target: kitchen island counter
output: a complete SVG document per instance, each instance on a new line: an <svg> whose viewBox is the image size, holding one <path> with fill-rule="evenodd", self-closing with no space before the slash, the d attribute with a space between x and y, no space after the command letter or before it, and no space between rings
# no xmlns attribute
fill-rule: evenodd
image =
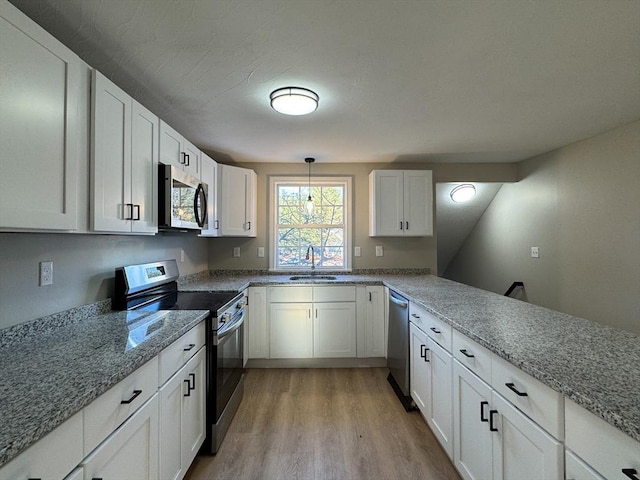
<svg viewBox="0 0 640 480"><path fill-rule="evenodd" d="M640 440L640 336L566 314L427 274L380 273L360 274L354 275L337 275L334 282L313 281L312 285L349 284L386 285L436 315L454 328L543 383L566 396L636 440ZM262 272L227 272L217 272L180 282L180 290L241 290L249 286L308 284L304 281L290 282L289 275L273 275Z"/></svg>

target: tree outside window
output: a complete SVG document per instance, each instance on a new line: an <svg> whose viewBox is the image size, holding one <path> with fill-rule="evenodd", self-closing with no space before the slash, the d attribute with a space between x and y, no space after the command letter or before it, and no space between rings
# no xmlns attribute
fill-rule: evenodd
<svg viewBox="0 0 640 480"><path fill-rule="evenodd" d="M275 182L273 187L275 215L274 242L275 246L273 268L285 270L306 269L311 267L312 256L306 257L308 247L313 245L316 269L343 270L348 268L347 255L347 232L346 224L347 210L347 181L313 180L310 193L314 203L314 211L309 215L306 206L309 190L308 182L296 181L287 181L283 179Z"/></svg>

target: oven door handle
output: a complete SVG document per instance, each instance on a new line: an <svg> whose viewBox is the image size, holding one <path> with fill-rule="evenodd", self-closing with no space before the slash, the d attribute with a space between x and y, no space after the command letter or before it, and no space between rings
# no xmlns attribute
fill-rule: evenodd
<svg viewBox="0 0 640 480"><path fill-rule="evenodd" d="M221 333L217 334L217 338L218 342L238 329L244 322L245 315L244 310L240 316L240 320L235 321L231 327L227 330L225 330Z"/></svg>

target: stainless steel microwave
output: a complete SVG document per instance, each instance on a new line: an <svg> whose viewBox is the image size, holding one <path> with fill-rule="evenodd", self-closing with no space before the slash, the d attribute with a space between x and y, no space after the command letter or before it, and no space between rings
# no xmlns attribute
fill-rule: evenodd
<svg viewBox="0 0 640 480"><path fill-rule="evenodd" d="M186 173L176 166L159 164L159 199L158 203L159 209L159 229L193 229L198 230L204 227L206 221L207 207L207 185L198 179Z"/></svg>

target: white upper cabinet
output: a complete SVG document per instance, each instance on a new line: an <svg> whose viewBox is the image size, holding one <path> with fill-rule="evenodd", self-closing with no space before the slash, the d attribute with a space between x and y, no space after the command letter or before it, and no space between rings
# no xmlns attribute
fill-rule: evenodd
<svg viewBox="0 0 640 480"><path fill-rule="evenodd" d="M256 237L256 200L257 178L256 173L252 170L228 165L218 164L217 226L219 230L219 236Z"/></svg>
<svg viewBox="0 0 640 480"><path fill-rule="evenodd" d="M433 199L432 172L425 170L374 170L369 175L370 219L369 236L433 236Z"/></svg>
<svg viewBox="0 0 640 480"><path fill-rule="evenodd" d="M219 223L217 219L217 184L218 164L212 159L205 154L201 152L200 162L201 172L200 181L207 185L207 215L205 225L202 229L199 236L204 237L216 237L220 235L218 227Z"/></svg>
<svg viewBox="0 0 640 480"><path fill-rule="evenodd" d="M0 118L0 230L74 230L78 228L77 194L79 177L78 172L79 101L83 93L80 88L82 71L81 59L6 1L0 2L0 103L2 112Z"/></svg>
<svg viewBox="0 0 640 480"><path fill-rule="evenodd" d="M91 210L92 230L102 232L157 233L157 188L158 134L159 122L158 118L134 100L100 73L94 70L92 85L92 158L91 180L92 192Z"/></svg>
<svg viewBox="0 0 640 480"><path fill-rule="evenodd" d="M200 151L180 134L163 121L160 121L160 162L164 164L177 166L196 178L200 178Z"/></svg>

